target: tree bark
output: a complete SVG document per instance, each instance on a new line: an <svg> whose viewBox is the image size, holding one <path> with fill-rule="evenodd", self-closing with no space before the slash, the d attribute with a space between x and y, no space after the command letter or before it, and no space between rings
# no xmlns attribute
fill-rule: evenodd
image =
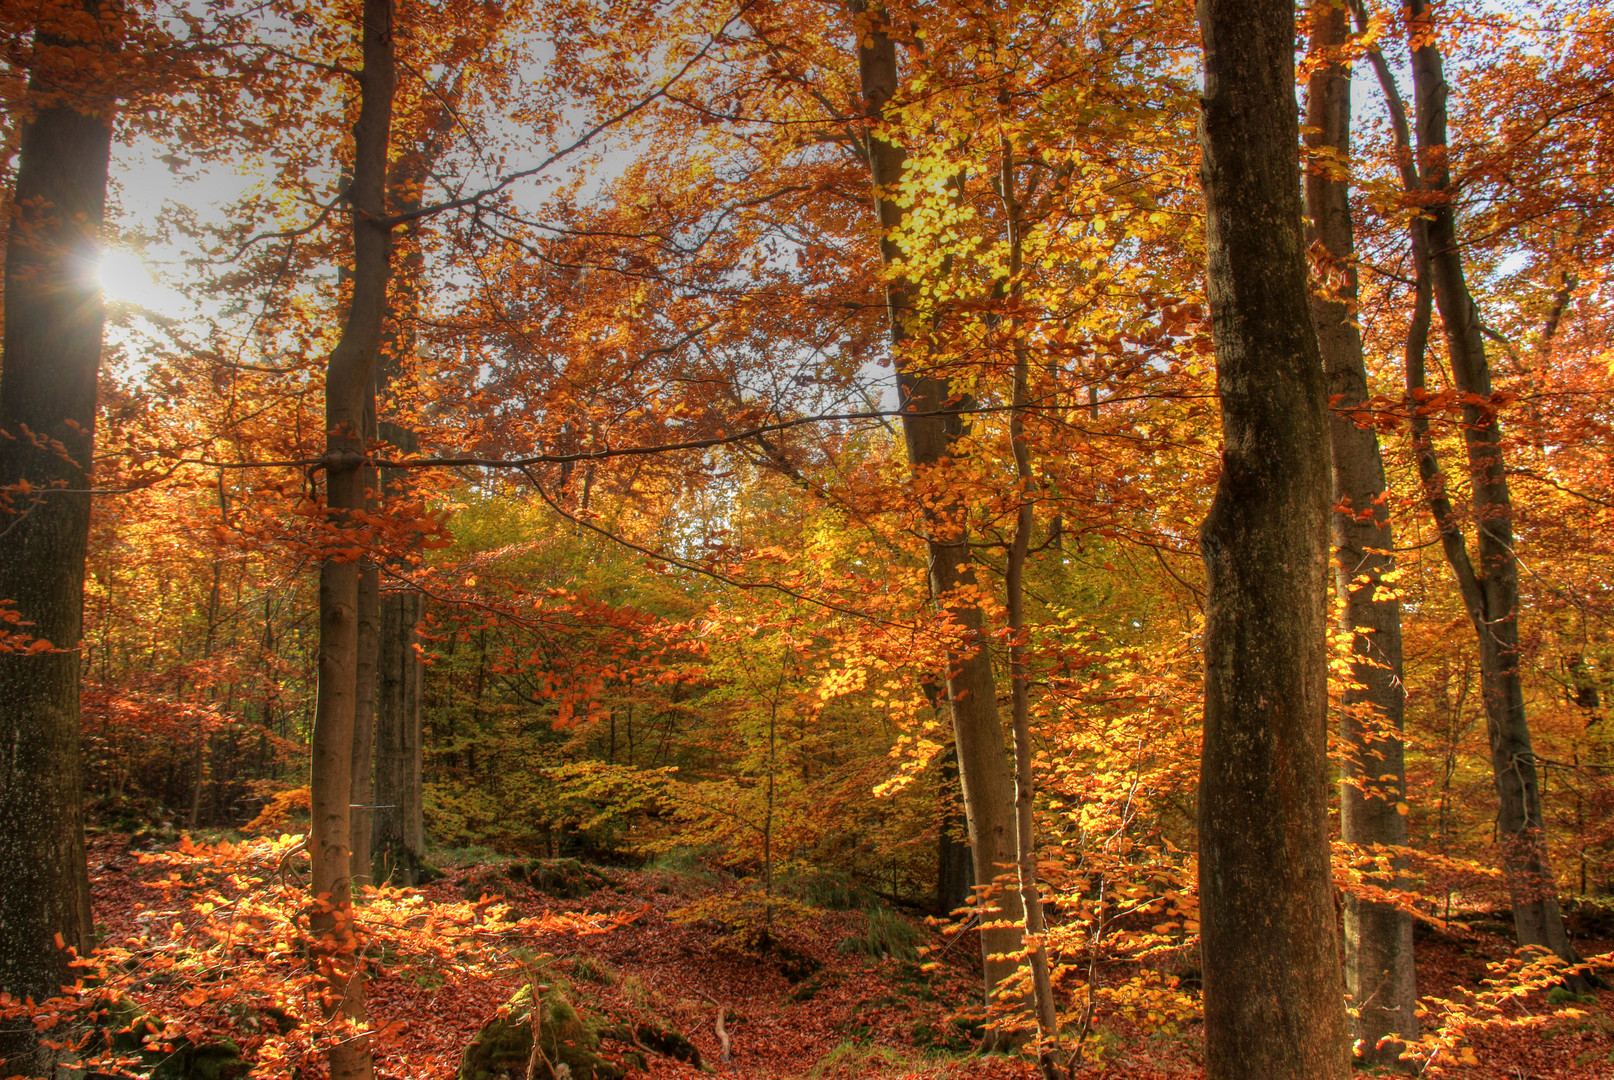
<svg viewBox="0 0 1614 1080"><path fill-rule="evenodd" d="M1029 382L1029 352L1019 341L1019 327L1011 325L1013 364L1009 437L1020 490L1015 529L1008 553L1005 578L1011 684L1011 725L1013 738L1018 878L1028 940L1033 1001L1040 1039L1039 1061L1046 1080L1057 1080L1068 1075L1045 940L1047 931L1037 874L1034 757L1030 726L1030 681L1025 620L1025 569L1035 524L1035 508L1032 493L1035 480L1024 424ZM1019 296L1023 249L1013 145L1006 137L1001 140L1002 165L999 185L1004 204L1010 258L1009 295Z"/></svg>
<svg viewBox="0 0 1614 1080"><path fill-rule="evenodd" d="M363 56L352 177L346 196L351 206L354 253L352 288L342 334L328 361L326 377L326 498L332 524L344 528L364 502L365 412L382 337L390 269L391 228L385 219L385 190L394 86L392 0L364 0L358 32ZM319 677L313 738L311 791L312 927L316 943L316 961L327 975L332 1015L363 1027L364 983L353 916L350 875L352 756L358 689L360 561L349 556L331 554L321 563ZM367 1080L374 1075L369 1036L340 1031L328 1055L332 1080Z"/></svg>
<svg viewBox="0 0 1614 1080"><path fill-rule="evenodd" d="M381 594L377 670L374 847L374 880L407 885L417 884L424 861L422 714L423 667L415 628L424 614L424 596L404 589L389 589ZM420 314L424 257L419 241L419 222L414 222L399 237L391 327L385 336L377 373L382 416L391 410L393 396L408 387L416 348L415 324ZM453 124L464 81L463 69L413 144L396 162L388 184L401 214L420 210L429 173ZM418 454L419 440L410 426L388 417L379 421L379 438L402 458ZM383 497L400 495L408 488L408 469L383 469L380 477Z"/></svg>
<svg viewBox="0 0 1614 1080"><path fill-rule="evenodd" d="M1463 394L1463 432L1477 533L1477 563L1470 559L1461 528L1453 517L1425 423L1418 450L1428 500L1478 640L1482 686L1498 805L1498 833L1510 890L1518 944L1548 950L1570 963L1579 963L1564 928L1546 842L1539 780L1526 716L1520 668L1518 567L1511 524L1512 508L1497 410L1491 403L1491 377L1478 308L1468 288L1458 239L1447 143L1446 84L1430 11L1424 0L1408 0L1408 26L1411 39L1419 181L1423 190L1442 196L1427 204L1423 223L1429 282L1440 314L1456 389ZM1421 352L1414 372L1409 351L1408 386L1413 395L1424 389Z"/></svg>
<svg viewBox="0 0 1614 1080"><path fill-rule="evenodd" d="M930 586L935 602L963 631L963 645L948 661L947 694L951 710L977 887L999 883L982 915L981 943L988 997L1017 973L1023 911L1014 872L1018 862L1013 784L982 612L973 602L958 597L976 588L976 576L961 507L943 504L926 510ZM880 229L882 262L888 266L900 255L892 234L900 226L904 211L894 196L906 168L906 149L880 124L899 83L895 51L883 8L858 0L850 0L858 36L858 66L869 126L866 143ZM903 348L911 312L906 282L892 278L886 285L886 302L903 414L902 425L910 466L920 476L951 460L954 444L966 431L960 415L934 415L955 404L948 381L923 370Z"/></svg>
<svg viewBox="0 0 1614 1080"><path fill-rule="evenodd" d="M379 648L379 585L377 568L371 560L361 563L357 597L357 639L356 688L350 798L350 872L355 882L372 883L372 839L374 822L377 695ZM364 473L373 478L374 469L365 469Z"/></svg>
<svg viewBox="0 0 1614 1080"><path fill-rule="evenodd" d="M1210 301L1223 425L1223 472L1200 538L1207 571L1204 744L1199 799L1199 858L1207 1077L1211 1080L1333 1080L1349 1075L1349 1062L1331 870L1328 815L1326 606L1330 472L1324 374L1309 307L1297 176L1299 131L1294 92L1295 12L1287 0L1199 0L1205 72L1201 125Z"/></svg>
<svg viewBox="0 0 1614 1080"><path fill-rule="evenodd" d="M91 502L93 440L104 315L97 271L110 156L112 93L89 80L105 77L121 31L121 8L88 0L39 21L28 103L38 109L21 132L4 273L4 349L0 380L0 595L26 623L8 627L50 647L0 653L0 990L43 1000L73 982L64 945L88 953L92 932L82 813L79 708L83 587ZM33 1026L0 1028L0 1074L31 1068L35 1044ZM86 15L93 31L73 21Z"/></svg>
<svg viewBox="0 0 1614 1080"><path fill-rule="evenodd" d="M1346 754L1340 793L1342 840L1365 849L1406 847L1404 699L1400 606L1393 587L1393 531L1389 520L1384 468L1375 429L1357 425L1351 415L1368 402L1367 372L1356 313L1358 286L1347 168L1351 151L1351 73L1339 53L1349 34L1344 10L1328 0L1312 0L1311 45L1317 66L1308 86L1308 145L1335 154L1307 173L1305 191L1312 232L1327 279L1325 294L1312 296L1312 311L1330 394L1334 510L1331 517L1336 592L1343 602L1338 628L1352 638L1351 686L1344 694L1340 733ZM1346 988L1357 1014L1351 1027L1359 1057L1372 1064L1394 1066L1418 1029L1411 915L1393 905L1366 901L1347 891L1344 902ZM1392 858L1393 878L1383 884L1405 885L1405 858Z"/></svg>
<svg viewBox="0 0 1614 1080"><path fill-rule="evenodd" d="M970 847L967 840L967 819L960 804L958 762L956 750L950 740L940 755L939 800L937 906L935 914L940 918L946 918L968 903L974 881Z"/></svg>
<svg viewBox="0 0 1614 1080"><path fill-rule="evenodd" d="M375 880L406 885L417 884L424 857L422 778L422 665L416 649L415 627L423 615L424 599L419 593L390 589L381 595L375 803Z"/></svg>

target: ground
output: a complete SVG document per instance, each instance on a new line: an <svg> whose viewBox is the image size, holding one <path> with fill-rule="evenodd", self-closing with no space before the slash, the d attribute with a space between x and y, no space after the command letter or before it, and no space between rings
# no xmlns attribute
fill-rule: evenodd
<svg viewBox="0 0 1614 1080"><path fill-rule="evenodd" d="M693 870L585 868L495 859L456 867L420 891L432 904L483 911L507 901L515 914L605 912L616 925L597 935L547 930L500 942L508 961L466 972L448 961L440 965L381 954L373 958L369 1000L372 1025L381 1031L377 1072L386 1080L453 1080L464 1050L505 1003L531 982L564 986L578 1009L613 1022L679 1032L698 1048L705 1071L758 1079L879 1077L888 1080L1006 1079L1038 1076L1030 1060L968 1053L968 1019L955 1019L977 997L978 961L964 941L951 947L918 919L881 909L876 926L864 911L787 908L766 934L685 909L702 902L719 915L735 911L734 882ZM1502 1026L1470 1032L1457 1050L1475 1061L1448 1065L1445 1074L1475 1080L1611 1080L1614 1076L1614 991L1602 990L1594 1000L1550 1003L1539 993L1507 1002L1505 1018L1543 1017L1536 1027ZM195 918L183 889L156 887L172 868L132 850L127 836L97 838L91 860L97 919L106 941L117 941L163 920ZM1080 1077L1181 1080L1199 1076L1197 1023L1146 1030L1119 1016L1098 1016ZM1479 919L1468 928L1420 935L1420 992L1450 998L1485 981L1488 964L1511 953L1499 925ZM642 1048L649 1076L699 1077L701 1068ZM732 1059L723 1063L715 1021L723 1010ZM935 948L923 963L905 954L909 937ZM1609 951L1609 942L1582 942L1585 953ZM153 988L147 1011L161 1010L161 988ZM914 929L893 935L893 918ZM250 1056L254 1040L237 1037Z"/></svg>

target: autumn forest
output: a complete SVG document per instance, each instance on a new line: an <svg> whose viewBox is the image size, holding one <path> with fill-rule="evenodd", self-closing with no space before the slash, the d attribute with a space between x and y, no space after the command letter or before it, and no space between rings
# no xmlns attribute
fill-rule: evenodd
<svg viewBox="0 0 1614 1080"><path fill-rule="evenodd" d="M124 1080L620 1080L631 1077L1343 1080L1354 1073L1508 1079L1614 1077L1614 8L1588 0L1254 0L1132 6L1076 0L5 0L0 6L5 264L0 362L0 1077Z"/></svg>

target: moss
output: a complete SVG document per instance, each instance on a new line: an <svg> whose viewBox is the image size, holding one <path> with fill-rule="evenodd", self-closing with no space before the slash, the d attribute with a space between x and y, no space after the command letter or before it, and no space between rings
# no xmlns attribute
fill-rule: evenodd
<svg viewBox="0 0 1614 1080"><path fill-rule="evenodd" d="M687 1038L658 1019L641 1017L612 1025L605 1018L578 1007L572 986L546 966L540 966L540 1059L535 1080L554 1080L557 1065L564 1064L572 1080L621 1080L631 1070L644 1071L647 1067L646 1051L701 1067L700 1051ZM463 1052L457 1080L524 1080L533 1045L532 1018L532 987L520 989ZM621 1044L606 1050L604 1043Z"/></svg>
<svg viewBox="0 0 1614 1080"><path fill-rule="evenodd" d="M573 1080L623 1080L629 1063L600 1053L600 1034L593 1018L579 1012L570 999L571 987L559 979L539 988L540 1059L534 1080L555 1080L555 1066L564 1062ZM462 1054L458 1080L501 1080L505 1077L525 1077L533 1046L533 992L530 986L519 990L492 1020L488 1021Z"/></svg>
<svg viewBox="0 0 1614 1080"><path fill-rule="evenodd" d="M164 1024L146 1017L133 1002L125 998L117 1001L101 1001L98 1005L96 1026L108 1037L111 1049L118 1054L138 1054L151 1080L239 1080L250 1073L253 1065L245 1060L238 1045L229 1039L194 1044L183 1038L175 1040L172 1053L148 1049L145 1038L162 1030ZM91 1046L106 1045L98 1039L92 1039Z"/></svg>
<svg viewBox="0 0 1614 1080"><path fill-rule="evenodd" d="M534 890L559 899L577 899L617 884L615 880L576 859L536 859L510 864L506 872L510 880L526 884Z"/></svg>

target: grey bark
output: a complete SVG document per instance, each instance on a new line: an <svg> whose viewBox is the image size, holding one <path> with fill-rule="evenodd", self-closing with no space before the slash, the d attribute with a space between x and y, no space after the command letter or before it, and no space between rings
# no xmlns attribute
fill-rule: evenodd
<svg viewBox="0 0 1614 1080"><path fill-rule="evenodd" d="M326 499L334 525L345 525L363 504L366 411L382 337L390 271L391 226L386 222L385 191L394 86L392 0L364 0L358 32L363 57L351 184L348 189L354 249L352 288L341 337L328 359L326 377ZM353 741L358 692L360 562L327 557L320 568L319 677L312 750L310 855L314 898L313 932L331 966L330 982L335 1014L358 1023L364 1020L364 984L352 925L350 821ZM374 1073L369 1037L349 1037L331 1047L329 1061L332 1080L370 1080Z"/></svg>
<svg viewBox="0 0 1614 1080"><path fill-rule="evenodd" d="M375 786L375 881L407 885L417 884L425 849L422 788L422 667L417 651L416 625L423 616L424 598L418 593L392 589L381 594L380 633Z"/></svg>
<svg viewBox="0 0 1614 1080"><path fill-rule="evenodd" d="M944 919L968 903L974 881L970 849L967 839L967 817L963 814L959 796L959 776L956 750L949 741L940 758L939 793L940 808L938 838L937 916Z"/></svg>
<svg viewBox="0 0 1614 1080"><path fill-rule="evenodd" d="M1307 173L1305 191L1313 241L1319 248L1327 279L1324 294L1312 296L1312 311L1328 383L1335 511L1331 515L1336 593L1343 599L1339 628L1352 636L1352 687L1344 692L1340 727L1345 756L1340 794L1341 839L1368 849L1407 846L1402 639L1399 600L1384 576L1394 570L1393 532L1389 519L1384 468L1375 429L1357 425L1351 414L1367 405L1368 385L1361 335L1355 320L1358 285L1348 179L1342 173L1351 156L1351 72L1337 54L1349 34L1344 10L1328 0L1312 0L1312 50L1320 59L1308 86L1308 145L1336 153L1339 172L1325 164ZM1359 1056L1369 1063L1394 1066L1418 1029L1411 915L1392 904L1370 902L1349 891L1344 896L1345 979L1357 1015L1351 1025ZM1394 877L1378 883L1405 887L1405 856L1393 858Z"/></svg>
<svg viewBox="0 0 1614 1080"><path fill-rule="evenodd" d="M416 885L426 861L423 812L422 691L424 670L415 629L424 614L424 596L403 588L381 592L377 668L372 874L377 882ZM385 338L377 372L382 406L389 406L393 396L408 387L416 348L415 322L419 314L424 260L416 222L400 237L392 324ZM419 211L430 170L452 126L455 109L463 91L463 68L409 151L399 156L388 185L396 195L400 215ZM385 416L378 425L379 438L404 459L419 453L419 439L411 427ZM382 495L399 495L407 489L407 469L382 469Z"/></svg>
<svg viewBox="0 0 1614 1080"><path fill-rule="evenodd" d="M961 508L951 504L926 510L930 586L934 599L964 631L964 646L949 659L948 693L977 884L1000 883L982 917L981 942L988 996L1017 972L1023 910L1013 871L1018 862L1013 784L982 612L975 604L953 600L961 589L974 589L976 577ZM870 124L866 143L881 234L881 260L888 265L900 255L891 233L900 227L904 211L894 195L906 168L906 151L880 123L899 83L895 51L883 8L854 0L849 4L857 26L860 83ZM911 312L907 283L892 279L885 289L892 346L897 359L904 439L911 469L922 475L951 459L955 442L966 433L960 414L936 415L955 405L948 381L924 370L902 349Z"/></svg>
<svg viewBox="0 0 1614 1080"><path fill-rule="evenodd" d="M1294 93L1295 12L1288 0L1199 0L1198 15L1204 43L1205 86L1200 127L1210 301L1223 425L1223 472L1200 538L1207 571L1204 740L1199 798L1199 865L1207 1077L1211 1080L1336 1080L1349 1074L1349 1060L1330 857L1328 811L1326 610L1330 465L1324 374L1309 306L1298 184L1298 119Z"/></svg>
<svg viewBox="0 0 1614 1080"><path fill-rule="evenodd" d="M91 503L93 439L104 311L97 270L111 143L111 92L79 81L89 55L116 50L118 10L89 0L62 14L62 26L40 25L28 97L42 107L22 125L4 272L5 321L0 386L0 594L29 625L4 627L51 644L49 651L0 651L0 990L43 1000L73 981L63 944L87 953L92 932L82 813L79 710L83 586ZM0 1074L31 1069L35 1042L31 1023L0 1027ZM95 35L75 34L66 20L79 12L97 19Z"/></svg>
<svg viewBox="0 0 1614 1080"><path fill-rule="evenodd" d="M380 637L379 632L379 595L378 570L373 562L366 560L360 566L357 600L357 650L353 747L350 765L351 787L350 800L350 872L355 881L365 885L372 882L372 841L374 826L377 690ZM366 469L366 473L372 477L375 471Z"/></svg>
<svg viewBox="0 0 1614 1080"><path fill-rule="evenodd" d="M1539 779L1525 709L1520 668L1518 567L1512 526L1512 506L1497 410L1491 404L1491 377L1478 308L1467 285L1457 226L1447 146L1446 85L1440 51L1432 33L1432 17L1424 0L1408 0L1418 160L1416 179L1424 191L1442 195L1428 204L1421 226L1428 281L1443 325L1455 388L1463 393L1463 433L1477 534L1476 559L1471 559L1463 532L1452 511L1424 417L1414 434L1427 500L1478 640L1482 688L1498 806L1498 834L1510 890L1518 944L1548 950L1571 964L1579 962L1565 932L1546 844ZM1409 351L1407 378L1410 392L1423 390L1423 356Z"/></svg>

